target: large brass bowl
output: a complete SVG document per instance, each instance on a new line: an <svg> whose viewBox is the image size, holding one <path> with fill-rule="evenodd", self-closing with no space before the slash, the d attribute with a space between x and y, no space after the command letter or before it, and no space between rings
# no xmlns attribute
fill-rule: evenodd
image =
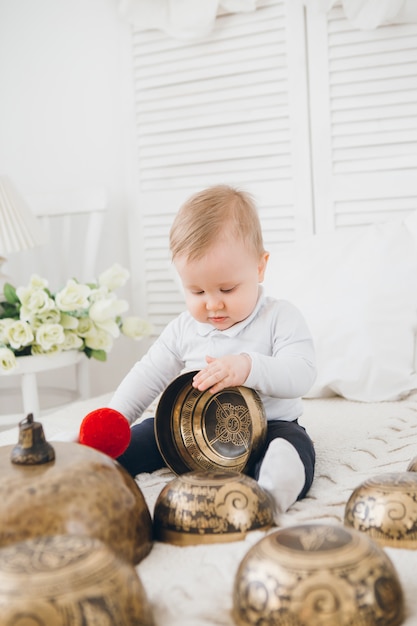
<svg viewBox="0 0 417 626"><path fill-rule="evenodd" d="M379 543L384 546L412 549L417 549L417 473L409 472L401 472L378 475L367 479L354 489L345 507L345 524L367 534Z"/></svg>
<svg viewBox="0 0 417 626"><path fill-rule="evenodd" d="M201 392L192 386L192 379L196 372L187 372L174 380L162 394L155 415L155 431L158 447L168 467L178 475L188 471L213 470L245 472L251 467L260 454L266 437L266 418L260 396L253 390L246 387L229 387L217 393Z"/></svg>
<svg viewBox="0 0 417 626"><path fill-rule="evenodd" d="M391 561L382 549L366 535L355 530L340 526L324 524L305 524L275 531L263 538L251 548L241 562L235 577L233 596L233 609L236 626L257 626L264 624L270 626L376 626L396 626L402 623L404 615L404 600L399 580Z"/></svg>
<svg viewBox="0 0 417 626"><path fill-rule="evenodd" d="M235 472L205 472L201 471L184 473L171 481L163 488L156 502L154 512L154 532L156 540L181 545L237 541L243 539L250 531L269 528L273 523L273 509L269 494L259 486L255 480L243 474Z"/></svg>
<svg viewBox="0 0 417 626"><path fill-rule="evenodd" d="M152 547L152 521L146 501L140 489L132 477L115 461L108 456L91 448L74 443L54 442L55 458L51 461L33 465L21 465L10 462L14 446L0 447L0 548L36 536L65 534L86 535L100 539L117 553L135 565L148 554Z"/></svg>
<svg viewBox="0 0 417 626"><path fill-rule="evenodd" d="M0 626L103 626L117 624L125 626L154 626L153 618L144 588L133 566L123 559L119 559L110 548L97 539L85 536L67 535L34 538L0 549Z"/></svg>

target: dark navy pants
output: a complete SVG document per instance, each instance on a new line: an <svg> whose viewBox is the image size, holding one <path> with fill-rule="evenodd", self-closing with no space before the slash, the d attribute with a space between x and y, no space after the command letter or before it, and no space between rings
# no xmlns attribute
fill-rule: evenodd
<svg viewBox="0 0 417 626"><path fill-rule="evenodd" d="M258 478L262 460L270 442L277 438L283 438L293 445L297 451L305 468L306 480L298 499L304 498L311 486L314 477L315 459L315 452L313 443L306 431L297 421L269 420L267 424L267 433L265 445L259 459L252 469L247 472L252 478ZM128 449L116 460L133 476L145 472L149 473L166 466L165 462L157 445L154 429L154 418L149 418L131 428L131 439Z"/></svg>

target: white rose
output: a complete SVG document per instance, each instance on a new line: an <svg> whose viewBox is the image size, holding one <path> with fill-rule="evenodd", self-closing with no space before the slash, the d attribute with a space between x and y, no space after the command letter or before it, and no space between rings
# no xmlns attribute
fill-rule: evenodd
<svg viewBox="0 0 417 626"><path fill-rule="evenodd" d="M89 302L88 298L90 294L91 290L89 286L78 283L72 279L70 279L62 290L56 294L55 300L58 307L61 311L77 311L89 308Z"/></svg>
<svg viewBox="0 0 417 626"><path fill-rule="evenodd" d="M29 324L25 321L17 320L7 327L6 332L6 339L13 349L18 349L28 345L34 340L33 332Z"/></svg>
<svg viewBox="0 0 417 626"><path fill-rule="evenodd" d="M117 322L111 319L110 319L99 322L95 322L96 328L106 332L110 334L113 338L118 338L120 335L120 330L119 326Z"/></svg>
<svg viewBox="0 0 417 626"><path fill-rule="evenodd" d="M47 279L45 279L36 274L35 274L31 276L29 284L30 287L40 289L44 289L48 287L48 283Z"/></svg>
<svg viewBox="0 0 417 626"><path fill-rule="evenodd" d="M112 319L113 320L127 310L129 306L127 301L113 298L108 298L99 300L93 303L90 309L89 314L90 318L97 324Z"/></svg>
<svg viewBox="0 0 417 626"><path fill-rule="evenodd" d="M43 323L38 317L34 316L29 316L25 321L29 324L32 330L32 331L36 331L37 328Z"/></svg>
<svg viewBox="0 0 417 626"><path fill-rule="evenodd" d="M42 324L36 331L36 343L39 344L44 351L50 351L52 347L59 346L64 343L65 339L64 328L59 324Z"/></svg>
<svg viewBox="0 0 417 626"><path fill-rule="evenodd" d="M123 334L128 337L136 340L150 335L152 331L152 325L147 321L135 316L132 316L124 318L121 328Z"/></svg>
<svg viewBox="0 0 417 626"><path fill-rule="evenodd" d="M62 313L61 311L60 315L60 319L58 321L63 327L64 329L69 330L74 330L78 328L79 322L79 318L77 318L72 315L66 314L68 313Z"/></svg>
<svg viewBox="0 0 417 626"><path fill-rule="evenodd" d="M102 286L102 287L92 289L89 298L89 303L93 303L99 300L105 299L110 297L111 298L115 299L116 295L110 292L108 288L106 286Z"/></svg>
<svg viewBox="0 0 417 626"><path fill-rule="evenodd" d="M83 347L83 340L74 332L70 330L65 330L64 332L65 338L64 342L61 346L62 350L73 350L73 349L77 350Z"/></svg>
<svg viewBox="0 0 417 626"><path fill-rule="evenodd" d="M58 353L62 350L60 347L56 345L52 345L50 349L44 349L41 345L37 344L33 344L31 347L31 354L34 355L46 355L44 354L50 355Z"/></svg>
<svg viewBox="0 0 417 626"><path fill-rule="evenodd" d="M80 337L85 337L97 333L96 328L93 322L89 317L83 317L78 320L77 333Z"/></svg>
<svg viewBox="0 0 417 626"><path fill-rule="evenodd" d="M3 318L5 319L0 319L0 344L2 343L6 343L6 338L7 328L16 321L17 320L15 320L11 318ZM7 338L7 342L8 344L8 340Z"/></svg>
<svg viewBox="0 0 417 626"><path fill-rule="evenodd" d="M92 304L89 314L91 319L95 322L96 327L110 334L114 339L120 336L120 330L118 322L116 321L120 314L127 310L129 305L128 305L127 301L115 299L114 295L105 299L98 300Z"/></svg>
<svg viewBox="0 0 417 626"><path fill-rule="evenodd" d="M44 289L29 287L17 287L16 293L22 305L20 312L20 320L27 320L31 317L41 315L55 307L55 304L53 300Z"/></svg>
<svg viewBox="0 0 417 626"><path fill-rule="evenodd" d="M61 314L57 307L55 307L37 314L31 323L32 326L38 326L44 323L60 323Z"/></svg>
<svg viewBox="0 0 417 626"><path fill-rule="evenodd" d="M111 292L117 288L122 286L126 283L130 276L129 270L123 268L120 264L116 263L99 275L98 281L101 286L106 286Z"/></svg>
<svg viewBox="0 0 417 626"><path fill-rule="evenodd" d="M17 365L17 361L15 355L9 348L5 347L0 347L0 369L7 371L13 370Z"/></svg>
<svg viewBox="0 0 417 626"><path fill-rule="evenodd" d="M103 330L97 328L97 333L89 335L85 338L85 345L89 348L95 350L102 350L106 352L110 351L113 345L113 339L111 335Z"/></svg>

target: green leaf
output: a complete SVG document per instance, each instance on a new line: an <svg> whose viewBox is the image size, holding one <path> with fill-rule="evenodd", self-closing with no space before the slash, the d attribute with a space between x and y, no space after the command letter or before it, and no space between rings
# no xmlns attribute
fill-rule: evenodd
<svg viewBox="0 0 417 626"><path fill-rule="evenodd" d="M20 305L16 304L11 304L5 301L0 303L0 319L10 318L18 320L19 319L19 315Z"/></svg>
<svg viewBox="0 0 417 626"><path fill-rule="evenodd" d="M5 284L3 288L4 298L5 296L7 302L11 304L15 304L20 302L20 301L16 293L16 289L9 283L5 283Z"/></svg>
<svg viewBox="0 0 417 626"><path fill-rule="evenodd" d="M99 361L104 362L107 360L107 353L103 350L91 350L91 357L94 358Z"/></svg>
<svg viewBox="0 0 417 626"><path fill-rule="evenodd" d="M107 360L107 353L103 350L95 350L85 346L84 351L85 353L88 358L95 358L95 359L103 362Z"/></svg>
<svg viewBox="0 0 417 626"><path fill-rule="evenodd" d="M31 351L31 347L30 345L14 351L16 356L18 357L23 356L27 356L32 354Z"/></svg>

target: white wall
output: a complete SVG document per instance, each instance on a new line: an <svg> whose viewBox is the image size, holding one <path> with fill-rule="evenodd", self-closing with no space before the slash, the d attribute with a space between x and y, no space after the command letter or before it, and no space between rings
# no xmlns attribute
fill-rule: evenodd
<svg viewBox="0 0 417 626"><path fill-rule="evenodd" d="M103 185L108 189L110 209L105 228L98 266L100 272L116 260L129 268L130 262L127 241L127 214L132 204L133 175L135 158L131 77L130 32L128 23L119 15L116 0L0 0L0 173L9 175L23 196L34 192L59 191L85 185ZM113 389L137 353L138 345L122 341L114 349L107 364L93 363L93 392L98 393ZM18 284L24 283L35 268L25 265L24 255L11 254L4 271Z"/></svg>
<svg viewBox="0 0 417 626"><path fill-rule="evenodd" d="M124 244L127 182L126 167L130 162L128 139L131 110L129 91L130 68L126 66L129 27L117 13L116 0L0 0L0 171L10 176L22 192L58 190L90 184L105 185L110 191L112 213L109 231L113 234L110 251L108 245L102 261L115 257L126 261L126 248Z"/></svg>

